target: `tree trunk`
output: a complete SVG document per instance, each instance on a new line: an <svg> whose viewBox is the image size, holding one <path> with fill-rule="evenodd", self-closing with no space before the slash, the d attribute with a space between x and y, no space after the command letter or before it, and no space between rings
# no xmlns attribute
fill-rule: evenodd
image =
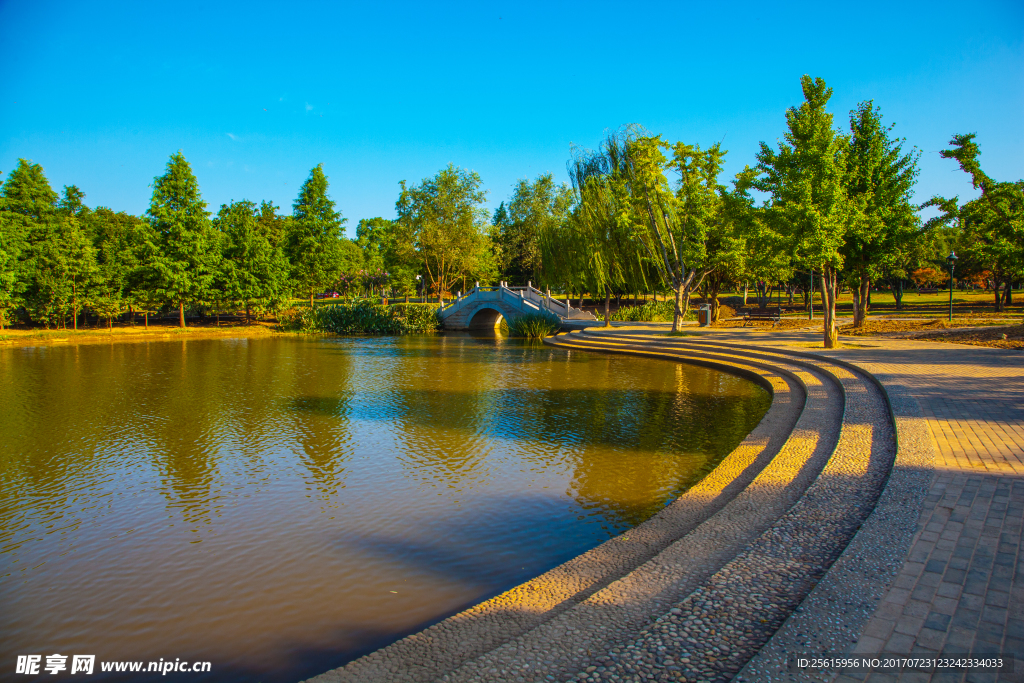
<svg viewBox="0 0 1024 683"><path fill-rule="evenodd" d="M836 299L838 287L838 274L832 266L824 266L821 273L822 305L824 315L823 338L823 345L825 349L837 348L837 334L835 317Z"/></svg>
<svg viewBox="0 0 1024 683"><path fill-rule="evenodd" d="M994 282L995 312L1002 312L1003 309L1002 304L1002 295L1000 289L1001 281L993 277Z"/></svg>
<svg viewBox="0 0 1024 683"><path fill-rule="evenodd" d="M903 278L889 280L895 302L895 309L898 311L903 309L902 299L904 292Z"/></svg>
<svg viewBox="0 0 1024 683"><path fill-rule="evenodd" d="M720 284L716 282L712 285L710 293L711 311L711 322L714 323L719 321L720 315L720 303L718 298L719 294Z"/></svg>
<svg viewBox="0 0 1024 683"><path fill-rule="evenodd" d="M186 324L184 310L184 303L179 301L179 328L185 328Z"/></svg>
<svg viewBox="0 0 1024 683"><path fill-rule="evenodd" d="M410 294L406 293L405 298L405 303L408 304L409 302L409 295Z"/></svg>
<svg viewBox="0 0 1024 683"><path fill-rule="evenodd" d="M672 332L678 332L683 316L683 308L684 288L681 283L675 288L673 325Z"/></svg>
<svg viewBox="0 0 1024 683"><path fill-rule="evenodd" d="M112 315L108 315L108 331L112 331Z"/></svg>
<svg viewBox="0 0 1024 683"><path fill-rule="evenodd" d="M860 284L861 298L860 324L857 326L862 326L870 311L871 303L871 279L866 273L861 276Z"/></svg>
<svg viewBox="0 0 1024 683"><path fill-rule="evenodd" d="M853 287L852 292L853 327L859 327L858 322L860 319L860 311L861 307L860 292L859 287Z"/></svg>
<svg viewBox="0 0 1024 683"><path fill-rule="evenodd" d="M1012 305L1012 281L1007 281L1004 286L1005 293L1004 296L1004 305L1007 306Z"/></svg>
<svg viewBox="0 0 1024 683"><path fill-rule="evenodd" d="M605 294L604 309L604 327L610 327L610 311L609 313L610 305L610 291L606 288Z"/></svg>
<svg viewBox="0 0 1024 683"><path fill-rule="evenodd" d="M748 284L745 280L743 286L743 305L746 306L748 302Z"/></svg>
<svg viewBox="0 0 1024 683"><path fill-rule="evenodd" d="M148 309L146 309L144 313L144 325L146 330L148 330Z"/></svg>
<svg viewBox="0 0 1024 683"><path fill-rule="evenodd" d="M793 305L794 293L794 288L792 282L786 284L786 288L788 297L788 305L791 306Z"/></svg>
<svg viewBox="0 0 1024 683"><path fill-rule="evenodd" d="M676 283L674 287L674 301L673 332L678 332L680 324L683 320L688 308L691 292L690 288L695 274L694 271L690 271L683 281Z"/></svg>
<svg viewBox="0 0 1024 683"><path fill-rule="evenodd" d="M314 292L311 288L309 296L310 307L311 309L314 305Z"/></svg>
<svg viewBox="0 0 1024 683"><path fill-rule="evenodd" d="M866 274L861 274L859 284L854 290L854 320L853 325L856 329L862 327L868 313L869 307L870 280Z"/></svg>

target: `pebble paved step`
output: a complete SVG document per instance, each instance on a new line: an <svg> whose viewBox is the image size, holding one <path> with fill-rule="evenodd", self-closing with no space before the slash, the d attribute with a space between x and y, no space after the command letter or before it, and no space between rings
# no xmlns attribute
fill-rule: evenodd
<svg viewBox="0 0 1024 683"><path fill-rule="evenodd" d="M639 566L715 514L738 495L786 445L806 403L806 390L799 375L760 366L730 363L773 390L773 403L767 414L747 438L708 475L653 518L626 533L526 583L345 666L310 679L314 681L430 681L548 621ZM708 359L692 356L689 361L708 363Z"/></svg>
<svg viewBox="0 0 1024 683"><path fill-rule="evenodd" d="M741 494L699 527L626 576L527 633L441 677L445 681L528 681L567 680L577 671L597 665L598 658L624 644L734 558L795 503L829 460L840 436L844 402L842 388L828 374L812 366L800 367L775 360L770 365L783 367L801 377L808 389L809 403L783 449ZM750 365L752 361L731 357L727 354L677 349L673 355L660 350L645 354L666 357L674 355L685 360ZM574 334L556 337L551 343L572 348L597 348L589 340ZM587 676L601 674L595 670Z"/></svg>

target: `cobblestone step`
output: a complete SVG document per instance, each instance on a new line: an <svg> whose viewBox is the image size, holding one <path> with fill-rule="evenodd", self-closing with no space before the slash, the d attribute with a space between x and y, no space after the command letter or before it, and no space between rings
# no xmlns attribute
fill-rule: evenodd
<svg viewBox="0 0 1024 683"><path fill-rule="evenodd" d="M842 384L848 400L842 435L830 462L804 496L752 545L623 648L615 648L574 675L571 680L690 680L729 681L746 665L739 680L761 681L780 680L785 676L785 649L780 657L756 657L760 650L791 616L848 545L863 521L872 511L884 486L896 451L895 430L886 395L871 377L848 365L817 357L696 340L652 341L650 337L602 334L590 343L603 348L635 345L644 349L699 349L776 362L786 361L813 365L834 375ZM826 624L804 623L805 632L787 633L789 652L843 652L850 642L821 642L831 636L842 638L850 629L820 628ZM833 614L858 609L866 616L875 605L829 605ZM855 595L849 587L833 586L833 595ZM858 568L868 575L876 568L868 566ZM848 572L843 577L856 582L859 577Z"/></svg>
<svg viewBox="0 0 1024 683"><path fill-rule="evenodd" d="M799 366L775 360L768 364L730 354L697 350L615 348L598 340L575 334L558 337L552 342L567 348L627 352L675 359L684 362L712 363L735 367L771 367L800 376L810 397L801 417L782 450L735 499L708 520L637 569L567 611L442 678L446 681L536 681L572 679L581 668L588 677L602 674L585 669L601 666L600 657L628 644L629 640L732 560L795 503L829 460L839 439L844 407L842 384L812 365Z"/></svg>

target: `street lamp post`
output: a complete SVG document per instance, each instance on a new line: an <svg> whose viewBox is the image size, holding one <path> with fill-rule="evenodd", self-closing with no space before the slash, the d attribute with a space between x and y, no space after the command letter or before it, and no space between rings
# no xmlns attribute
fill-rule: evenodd
<svg viewBox="0 0 1024 683"><path fill-rule="evenodd" d="M955 264L957 257L954 251L946 259L949 265L950 275L949 313L948 319L952 323L953 305L953 284Z"/></svg>

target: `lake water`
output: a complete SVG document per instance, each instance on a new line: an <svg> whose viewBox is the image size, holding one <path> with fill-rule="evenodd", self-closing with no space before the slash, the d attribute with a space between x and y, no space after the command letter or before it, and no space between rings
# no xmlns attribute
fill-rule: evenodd
<svg viewBox="0 0 1024 683"><path fill-rule="evenodd" d="M771 402L766 391L732 375L663 361L566 351L513 340L446 335L392 338L271 338L0 349L0 680L14 679L16 655L94 654L98 661L210 661L210 674L168 674L189 681L293 681L325 671L550 569L653 515L756 426Z"/></svg>

